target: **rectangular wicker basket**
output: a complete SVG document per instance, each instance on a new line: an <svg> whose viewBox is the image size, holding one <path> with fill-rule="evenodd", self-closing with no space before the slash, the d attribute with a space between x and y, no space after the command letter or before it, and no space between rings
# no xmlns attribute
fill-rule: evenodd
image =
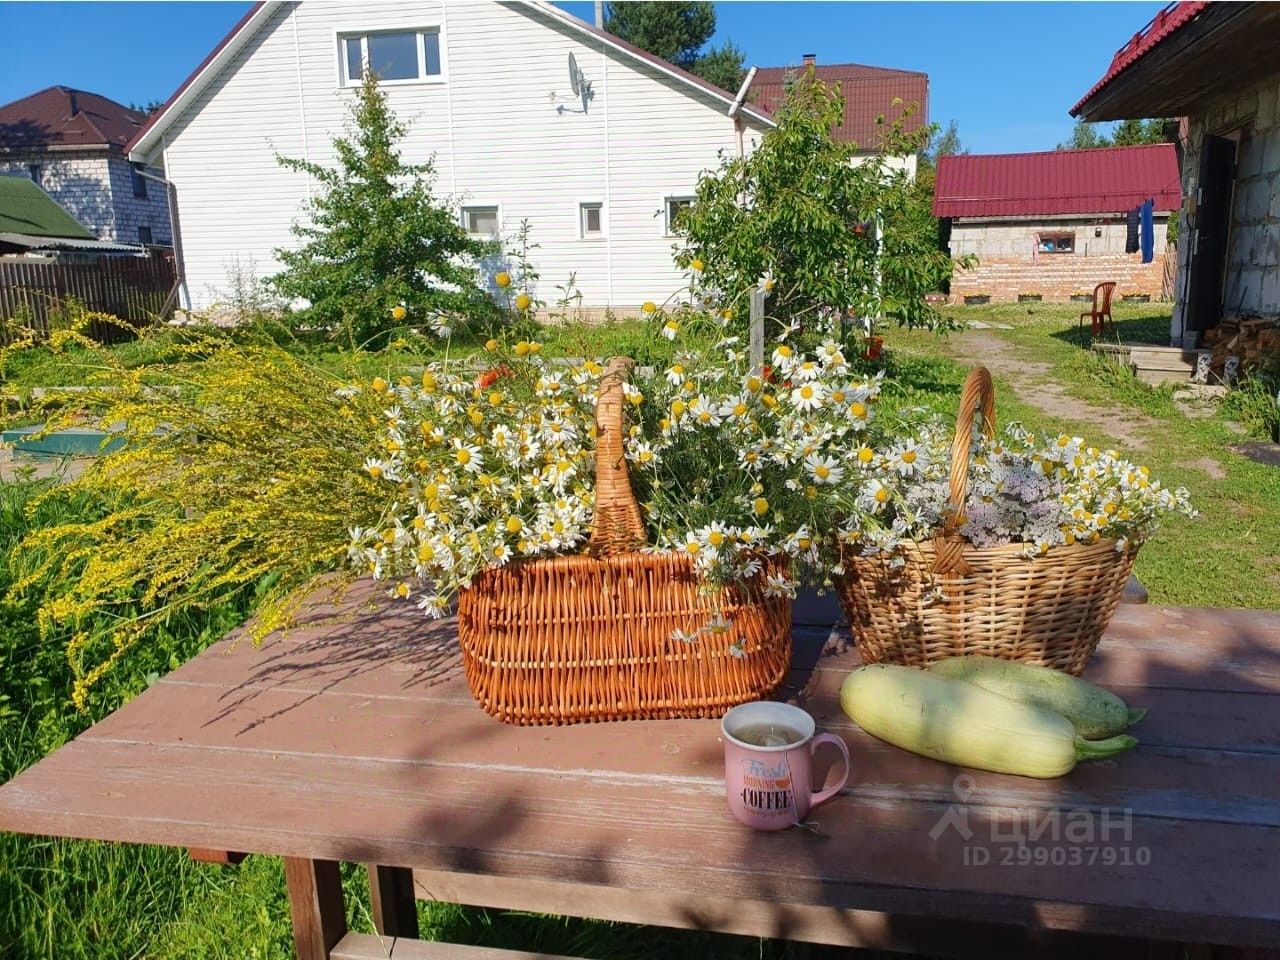
<svg viewBox="0 0 1280 960"><path fill-rule="evenodd" d="M1137 553L1133 547L1118 551L1114 540L1055 546L1044 557L1026 558L1022 543L977 549L956 532L967 498L967 478L974 417L981 413L985 435L995 436L994 390L988 370L979 366L970 373L963 390L951 456L949 521L935 540L908 545L895 564L885 557L866 557L847 547L842 558L846 574L838 584L839 597L864 662L886 662L922 666L950 656L981 654L1043 665L1079 675L1092 655L1119 602ZM931 595L941 589L941 600Z"/></svg>
<svg viewBox="0 0 1280 960"><path fill-rule="evenodd" d="M601 380L596 413L597 436L595 506L588 554L515 562L483 572L458 597L459 636L465 671L472 694L485 711L505 722L524 725L668 717L719 717L731 706L770 695L781 683L791 664L791 600L764 596L764 574L780 570L772 561L753 581L706 593L689 557L667 552L646 552L643 519L628 478L623 445L623 384L631 361L615 357ZM718 611L731 622L728 629L691 642L673 638L674 630L694 631Z"/></svg>

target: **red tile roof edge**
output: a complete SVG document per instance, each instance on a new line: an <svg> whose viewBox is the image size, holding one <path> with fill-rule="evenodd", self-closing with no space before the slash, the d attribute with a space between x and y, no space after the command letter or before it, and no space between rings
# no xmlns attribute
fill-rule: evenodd
<svg viewBox="0 0 1280 960"><path fill-rule="evenodd" d="M1147 54L1169 36L1188 23L1209 6L1207 0L1184 0L1167 5L1115 53L1106 73L1068 112L1073 116L1078 115L1083 106L1119 75Z"/></svg>
<svg viewBox="0 0 1280 960"><path fill-rule="evenodd" d="M112 152L124 150L126 141L117 139L122 134L118 130L114 137L94 120L94 114L104 115L106 119L138 125L145 119L141 113L105 95L61 84L54 84L0 106L0 117L13 108L28 101L40 101L52 95L59 101L58 110L64 105L70 110L73 97L86 97L89 101L80 103L77 112L60 118L61 129L54 129L54 120L48 124L55 137L47 143L33 143L29 145L52 151L102 148ZM62 139L68 126L78 121L97 141L67 142ZM117 116L107 116L104 111L114 111ZM49 109L47 104L41 103L42 109Z"/></svg>

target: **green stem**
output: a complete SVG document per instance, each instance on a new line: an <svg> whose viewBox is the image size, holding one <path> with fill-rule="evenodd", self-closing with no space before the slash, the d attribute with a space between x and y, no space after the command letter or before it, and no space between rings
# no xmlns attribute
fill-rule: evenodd
<svg viewBox="0 0 1280 960"><path fill-rule="evenodd" d="M1138 744L1138 739L1126 734L1122 734L1107 739L1094 741L1086 740L1078 735L1075 739L1075 751L1077 760L1105 759L1130 749Z"/></svg>
<svg viewBox="0 0 1280 960"><path fill-rule="evenodd" d="M1131 708L1128 710L1127 725L1130 726L1137 724L1145 717L1148 712L1146 708Z"/></svg>

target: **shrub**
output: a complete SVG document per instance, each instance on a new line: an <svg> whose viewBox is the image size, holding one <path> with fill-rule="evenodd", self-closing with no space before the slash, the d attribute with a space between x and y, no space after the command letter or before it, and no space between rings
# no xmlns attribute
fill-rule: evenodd
<svg viewBox="0 0 1280 960"><path fill-rule="evenodd" d="M791 86L776 125L749 156L728 159L699 182L696 201L681 217L687 239L676 260L696 273L700 285L711 292L748 290L767 274L773 281L772 316L829 331L848 318L862 322L883 317L902 325L936 327L944 321L923 299L950 271L950 259L937 243L936 225L923 225L908 172L890 164L890 158L916 153L926 132L904 134L902 120L882 126L882 148L876 157L859 163L853 144L833 139L832 129L843 121L843 100L838 89L822 83L811 70ZM729 306L741 324L748 315L745 302Z"/></svg>
<svg viewBox="0 0 1280 960"><path fill-rule="evenodd" d="M434 197L434 163L407 164L397 149L408 128L394 116L375 78L370 76L357 90L346 135L334 139L337 169L301 159L278 157L283 166L309 175L318 184L318 194L307 204L305 220L295 223L292 233L303 242L299 248L275 251L285 270L269 279L271 289L288 301L307 301L292 317L294 323L346 334L352 346L386 339L388 332L403 325L452 326L457 318L490 319L498 309L478 283L476 260L495 251L493 245L468 236L452 210Z"/></svg>
<svg viewBox="0 0 1280 960"><path fill-rule="evenodd" d="M51 391L40 402L50 430L88 421L118 424L124 447L105 456L79 478L46 494L50 498L87 498L101 514L95 519L76 518L31 532L18 547L15 560L24 570L10 592L16 600L32 591L44 595L37 614L41 638L68 635L67 657L76 676L75 699L83 707L94 683L143 641L154 642L175 621L204 612L248 591L259 595L263 604L254 631L258 637L285 622L314 576L343 565L348 525L373 522L380 510L379 490L360 468L376 440L383 413L377 398L339 398L334 392L354 379L364 354L331 356L327 370L270 343L240 342L216 333L194 332L178 346L181 362L129 369L112 354L73 332L50 341L50 350L74 343L91 354L92 390L70 393Z"/></svg>

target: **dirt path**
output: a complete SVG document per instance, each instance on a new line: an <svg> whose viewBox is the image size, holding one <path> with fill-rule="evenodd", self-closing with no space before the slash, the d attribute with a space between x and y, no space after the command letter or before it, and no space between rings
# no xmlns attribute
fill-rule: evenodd
<svg viewBox="0 0 1280 960"><path fill-rule="evenodd" d="M981 364L1011 384L1021 400L1051 415L1092 425L1124 447L1139 450L1147 448L1149 435L1160 429L1160 422L1136 411L1127 411L1122 415L1111 409L1090 404L1067 393L1064 388L1050 380L1051 365L1029 358L1023 351L994 332L986 329L971 329L953 335L950 342L955 349L948 351L953 358L966 363Z"/></svg>

